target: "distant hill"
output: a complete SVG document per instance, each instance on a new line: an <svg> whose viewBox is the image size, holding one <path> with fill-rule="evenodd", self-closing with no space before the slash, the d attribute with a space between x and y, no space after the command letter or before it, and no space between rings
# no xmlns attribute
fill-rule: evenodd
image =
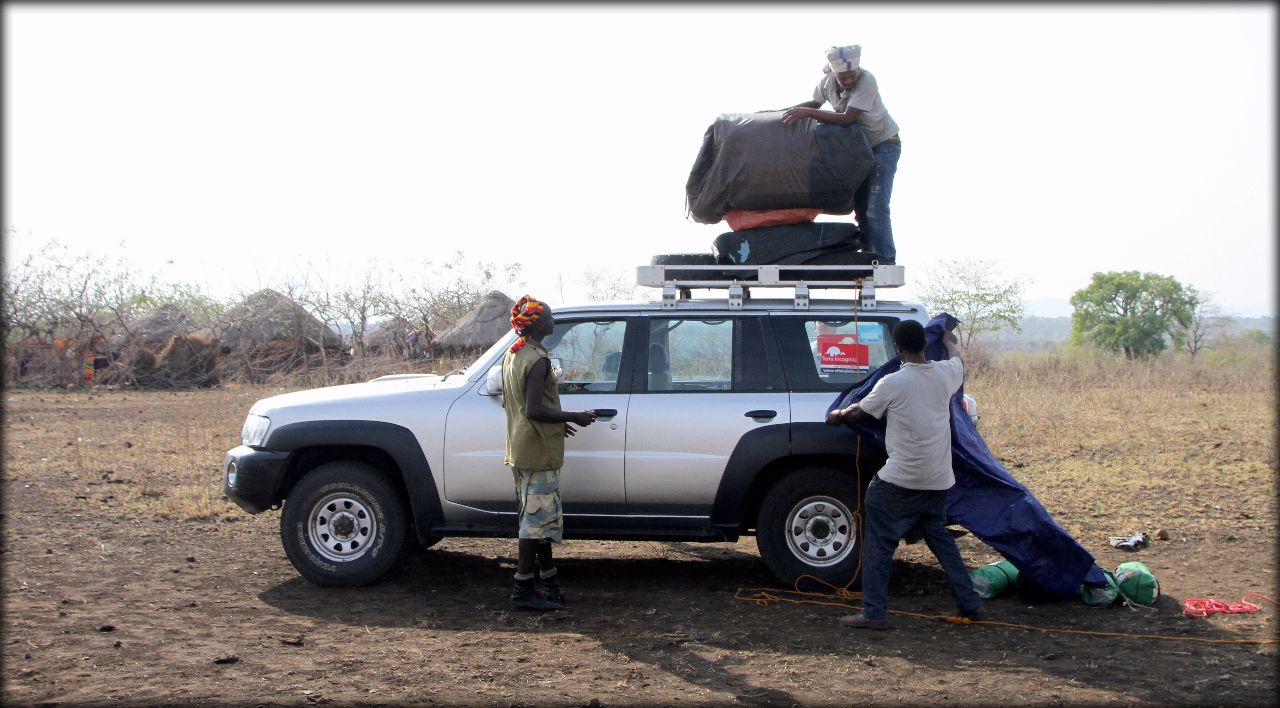
<svg viewBox="0 0 1280 708"><path fill-rule="evenodd" d="M1070 316L1060 317L1044 317L1032 316L1020 320L1020 331L1016 331L1010 326L996 332L980 335L979 341L983 346L999 352L1032 352L1045 351L1069 342L1071 334L1071 320ZM1273 341L1277 339L1277 321L1275 317L1237 317L1232 319L1228 332L1234 335L1246 331L1254 329L1260 330L1270 335Z"/></svg>

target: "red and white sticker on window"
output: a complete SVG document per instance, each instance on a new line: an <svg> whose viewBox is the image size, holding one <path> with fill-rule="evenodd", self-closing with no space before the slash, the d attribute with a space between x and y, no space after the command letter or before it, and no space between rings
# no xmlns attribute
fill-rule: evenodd
<svg viewBox="0 0 1280 708"><path fill-rule="evenodd" d="M817 336L817 345L819 352L819 366L822 373L864 372L869 370L869 351L867 345L859 343L852 334L823 334Z"/></svg>

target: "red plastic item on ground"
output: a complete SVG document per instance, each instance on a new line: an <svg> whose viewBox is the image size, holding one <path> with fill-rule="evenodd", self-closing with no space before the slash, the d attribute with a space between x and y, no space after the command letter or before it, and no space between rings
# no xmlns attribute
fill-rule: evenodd
<svg viewBox="0 0 1280 708"><path fill-rule="evenodd" d="M1184 604L1184 615L1193 617L1206 618L1211 613L1225 613L1229 614L1257 612L1261 609L1259 605L1248 602L1249 597L1258 598L1274 604L1280 605L1272 598L1256 593L1251 593L1244 596L1240 603L1228 603L1212 598L1188 598Z"/></svg>
<svg viewBox="0 0 1280 708"><path fill-rule="evenodd" d="M734 209L725 214L724 219L733 231L756 228L797 224L813 221L823 211L813 208L790 208L788 209L751 210Z"/></svg>

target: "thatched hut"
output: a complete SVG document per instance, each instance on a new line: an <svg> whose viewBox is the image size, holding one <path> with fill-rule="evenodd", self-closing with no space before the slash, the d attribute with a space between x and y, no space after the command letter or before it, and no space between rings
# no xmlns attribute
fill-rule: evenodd
<svg viewBox="0 0 1280 708"><path fill-rule="evenodd" d="M230 352L242 347L282 341L292 341L304 343L313 350L342 348L343 340L339 334L316 318L297 302L274 290L264 289L247 297L228 312L229 325L222 333L221 340L224 351Z"/></svg>
<svg viewBox="0 0 1280 708"><path fill-rule="evenodd" d="M127 357L121 362L113 363L104 374L104 383L132 384L142 388L181 388L214 386L219 382L218 368L220 351L218 338L196 333L171 335L158 350L147 347L130 347Z"/></svg>
<svg viewBox="0 0 1280 708"><path fill-rule="evenodd" d="M245 380L260 384L273 376L342 361L344 357L342 337L306 310L301 304L274 290L264 289L247 297L228 312L226 325L221 335L221 351L225 354L218 373L222 380Z"/></svg>
<svg viewBox="0 0 1280 708"><path fill-rule="evenodd" d="M510 330L510 310L516 301L499 291L492 291L483 297L475 307L458 321L456 325L444 333L433 342L432 347L433 351L450 354L459 354L482 351L490 346Z"/></svg>
<svg viewBox="0 0 1280 708"><path fill-rule="evenodd" d="M434 335L428 330L420 330L402 318L394 317L380 323L364 337L366 352L371 355L400 358L418 358L423 356Z"/></svg>
<svg viewBox="0 0 1280 708"><path fill-rule="evenodd" d="M142 317L127 323L124 332L115 335L107 341L107 350L113 355L117 356L126 349L143 349L159 352L173 336L192 334L199 328L182 309L174 304L164 304Z"/></svg>

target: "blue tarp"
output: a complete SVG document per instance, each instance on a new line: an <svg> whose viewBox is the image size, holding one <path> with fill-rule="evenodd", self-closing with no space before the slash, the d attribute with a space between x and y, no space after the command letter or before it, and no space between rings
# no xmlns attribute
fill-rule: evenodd
<svg viewBox="0 0 1280 708"><path fill-rule="evenodd" d="M950 401L953 457L953 469L957 483L949 491L947 511L951 521L962 526L1000 553L1019 570L1020 579L1047 593L1065 598L1077 593L1080 585L1103 586L1107 581L1092 555L1081 546L1056 522L1034 496L1005 470L988 448L963 407L963 386ZM959 322L949 314L943 313L930 320L925 329L927 344L924 357L929 360L942 360L948 358L942 336ZM898 371L902 363L895 357L876 370L869 378L845 391L833 402L828 411L862 400L882 376ZM846 422L855 431L884 451L885 420Z"/></svg>

